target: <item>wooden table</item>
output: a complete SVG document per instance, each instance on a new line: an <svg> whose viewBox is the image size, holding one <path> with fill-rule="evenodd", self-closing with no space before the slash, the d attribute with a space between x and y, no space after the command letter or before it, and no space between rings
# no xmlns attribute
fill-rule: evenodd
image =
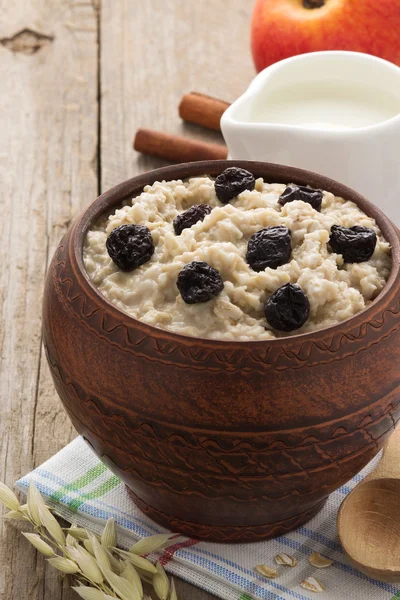
<svg viewBox="0 0 400 600"><path fill-rule="evenodd" d="M136 128L146 127L219 141L219 134L207 134L194 126L183 126L177 115L177 105L182 93L196 90L232 101L243 91L254 74L249 49L249 23L252 3L236 0L37 0L0 0L0 291L0 479L10 485L20 476L50 457L76 435L55 393L41 345L41 303L46 268L59 240L75 215L102 191L139 172L161 165L161 161L139 156L132 150L132 139ZM78 596L61 584L54 572L21 536L18 528L0 520L0 600L72 600ZM181 599L204 600L210 596L182 582L179 586Z"/></svg>

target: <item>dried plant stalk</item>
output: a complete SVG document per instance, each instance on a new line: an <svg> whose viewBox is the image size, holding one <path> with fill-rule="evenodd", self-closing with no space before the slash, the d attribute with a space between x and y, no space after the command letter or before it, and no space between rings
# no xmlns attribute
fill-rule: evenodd
<svg viewBox="0 0 400 600"><path fill-rule="evenodd" d="M121 576L129 581L137 588L141 598L143 595L143 588L140 576L137 571L132 564L126 561L124 570L122 571Z"/></svg>
<svg viewBox="0 0 400 600"><path fill-rule="evenodd" d="M47 557L51 557L54 556L54 552L50 545L45 542L38 534L28 533L23 533L24 537L42 554Z"/></svg>
<svg viewBox="0 0 400 600"><path fill-rule="evenodd" d="M153 581L153 586L156 593L159 599L160 600L167 600L169 592L169 582L166 574L164 569L159 561L157 561L156 566L157 572L154 576Z"/></svg>
<svg viewBox="0 0 400 600"><path fill-rule="evenodd" d="M18 512L20 508L20 505L18 500L14 493L4 484L0 481L0 502L12 511Z"/></svg>
<svg viewBox="0 0 400 600"><path fill-rule="evenodd" d="M170 593L170 600L177 600L177 595L174 580L175 579L171 578Z"/></svg>
<svg viewBox="0 0 400 600"><path fill-rule="evenodd" d="M115 548L116 551L124 558L130 562L136 567L142 570L151 574L156 574L157 570L155 566L148 560L142 557L132 553Z"/></svg>
<svg viewBox="0 0 400 600"><path fill-rule="evenodd" d="M12 491L0 482L0 502L9 508L6 518L30 522L36 533L23 533L27 540L40 552L47 557L50 565L65 575L72 575L74 585L72 589L84 600L147 600L148 596L144 596L142 581L150 582L159 600L178 600L173 580L170 585L166 574L160 562L155 565L141 555L159 550L169 544L174 534L159 534L139 540L129 552L117 548L117 533L114 519L110 519L106 524L100 537L72 524L70 528L62 529L32 481L29 488L27 505L21 505Z"/></svg>
<svg viewBox="0 0 400 600"><path fill-rule="evenodd" d="M111 587L116 593L121 600L141 600L139 591L131 582L121 577L109 570L105 570L105 576Z"/></svg>
<svg viewBox="0 0 400 600"><path fill-rule="evenodd" d="M101 536L101 544L106 547L113 547L117 545L117 536L115 524L115 519L111 518L107 522Z"/></svg>
<svg viewBox="0 0 400 600"><path fill-rule="evenodd" d="M52 566L63 573L68 574L74 574L79 572L79 568L77 564L73 561L69 559L61 557L56 557L54 558L50 558L48 561Z"/></svg>
<svg viewBox="0 0 400 600"><path fill-rule="evenodd" d="M133 547L130 550L130 552L139 555L146 555L161 549L175 534L157 534L142 539L135 543Z"/></svg>

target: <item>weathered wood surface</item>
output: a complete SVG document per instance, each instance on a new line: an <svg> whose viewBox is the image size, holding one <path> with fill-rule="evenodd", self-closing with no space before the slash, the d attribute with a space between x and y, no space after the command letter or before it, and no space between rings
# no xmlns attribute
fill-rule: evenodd
<svg viewBox="0 0 400 600"><path fill-rule="evenodd" d="M249 31L252 2L233 0L226 2L215 0L190 1L186 0L102 0L101 15L101 175L102 189L106 189L139 172L165 164L161 161L137 155L132 150L133 134L139 127L143 127L221 142L221 136L215 132L204 133L202 129L193 125L184 125L178 116L178 102L184 93L194 90L231 102L244 91L254 74L250 53Z"/></svg>
<svg viewBox="0 0 400 600"><path fill-rule="evenodd" d="M0 0L0 207L2 218L0 222L0 479L10 485L20 476L47 459L75 436L54 391L43 354L40 341L42 291L47 264L60 238L79 209L96 197L97 193L134 174L161 165L161 161L138 156L132 149L133 131L142 126L218 141L220 136L181 123L177 115L177 106L181 95L193 89L231 101L244 90L253 74L248 45L250 7L242 0L188 2L184 0L33 0ZM17 528L0 520L0 600L72 600L76 597L21 537ZM206 600L212 596L179 581L180 597L189 600Z"/></svg>

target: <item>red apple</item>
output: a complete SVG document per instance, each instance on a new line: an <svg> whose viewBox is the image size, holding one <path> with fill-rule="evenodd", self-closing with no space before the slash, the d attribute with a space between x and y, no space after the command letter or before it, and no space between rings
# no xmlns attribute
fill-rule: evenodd
<svg viewBox="0 0 400 600"><path fill-rule="evenodd" d="M294 55L321 50L349 50L367 53L381 57L400 66L400 0L256 0L251 27L252 55L258 72L273 63Z"/></svg>

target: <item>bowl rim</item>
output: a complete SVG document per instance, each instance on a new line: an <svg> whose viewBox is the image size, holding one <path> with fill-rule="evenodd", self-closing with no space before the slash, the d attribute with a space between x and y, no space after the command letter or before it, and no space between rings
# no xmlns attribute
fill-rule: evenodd
<svg viewBox="0 0 400 600"><path fill-rule="evenodd" d="M199 342L203 345L218 346L222 348L232 345L242 348L255 348L267 345L303 343L307 341L316 342L328 335L342 334L352 320L355 326L366 323L376 310L378 305L382 304L396 281L400 281L400 231L378 207L354 190L328 177L306 170L268 162L267 161L229 160L209 160L175 164L151 170L128 179L104 192L79 214L71 227L70 257L75 275L83 275L79 283L85 292L105 305L109 313L120 320L126 320L125 325L134 325L150 337L162 337L184 344ZM392 267L388 280L379 295L366 307L358 313L334 325L320 329L294 335L261 340L221 340L196 336L191 336L162 329L139 320L120 309L105 297L91 281L85 267L83 259L83 248L86 235L92 223L127 199L141 192L146 185L151 185L157 181L181 180L204 175L215 176L231 165L250 170L254 175L272 183L293 183L303 185L308 184L352 201L368 215L374 218L384 237L391 244Z"/></svg>

